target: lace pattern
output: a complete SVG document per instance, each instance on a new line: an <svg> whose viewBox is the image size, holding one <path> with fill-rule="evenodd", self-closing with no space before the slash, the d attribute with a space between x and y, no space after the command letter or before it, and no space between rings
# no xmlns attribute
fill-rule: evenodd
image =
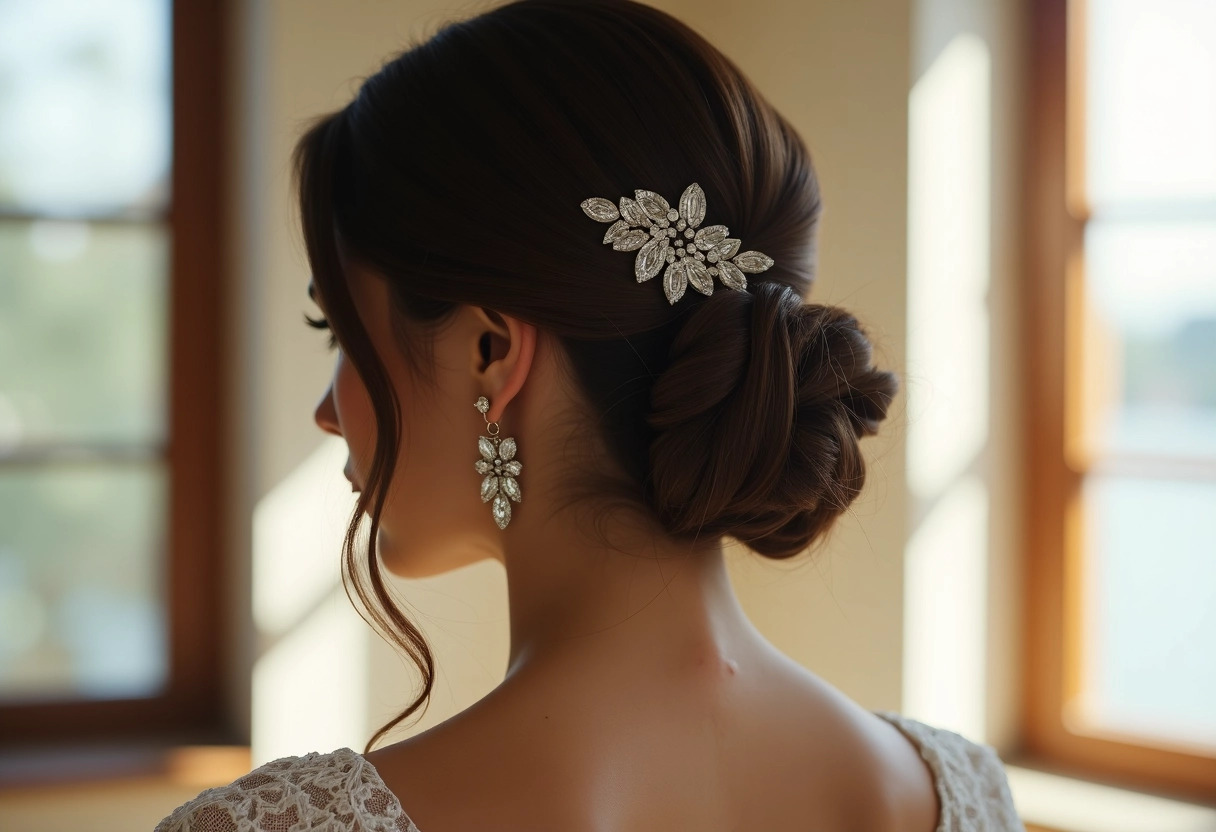
<svg viewBox="0 0 1216 832"><path fill-rule="evenodd" d="M286 757L264 764L229 785L206 790L177 809L157 825L155 832L344 832L419 832L371 764L361 755L347 747L327 754L313 752L300 757Z"/></svg>
<svg viewBox="0 0 1216 832"><path fill-rule="evenodd" d="M378 832L420 832L369 761L348 747L325 754L313 752L300 757L285 757L265 764L229 785L206 790L161 821L154 832ZM1024 832L1013 803L1002 761L991 746L973 742L954 732L922 723L892 711L873 711L899 728L916 746L934 774L942 814L936 832Z"/></svg>
<svg viewBox="0 0 1216 832"><path fill-rule="evenodd" d="M940 822L935 832L1024 832L1025 828L1016 812L1003 764L993 746L972 741L955 732L929 725L891 711L873 711L879 716L894 724L913 742L933 773L941 806Z"/></svg>

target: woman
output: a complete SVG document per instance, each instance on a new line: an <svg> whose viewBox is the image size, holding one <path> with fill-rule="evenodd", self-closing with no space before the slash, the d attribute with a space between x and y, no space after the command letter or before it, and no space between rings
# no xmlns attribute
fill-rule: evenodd
<svg viewBox="0 0 1216 832"><path fill-rule="evenodd" d="M540 830L1020 830L1000 761L991 748L889 712L868 712L773 647L750 623L731 592L721 544L729 536L765 557L793 558L818 540L860 492L865 474L858 440L876 430L898 388L894 375L872 366L869 343L853 316L809 302L821 201L808 151L791 127L722 54L678 20L629 0L521 0L445 28L381 67L346 108L317 120L296 146L296 174L315 299L337 352L334 377L315 413L317 424L349 444L347 475L361 495L344 546L344 573L373 620L411 656L426 683L417 699L364 748L278 759L227 787L208 790L161 822L160 830L394 829L409 832ZM469 709L418 736L371 751L386 731L426 703L434 679L432 656L420 633L388 597L379 568L408 578L435 574L489 557L503 562L508 577L511 644L503 683ZM354 544L364 513L370 515L370 557Z"/></svg>

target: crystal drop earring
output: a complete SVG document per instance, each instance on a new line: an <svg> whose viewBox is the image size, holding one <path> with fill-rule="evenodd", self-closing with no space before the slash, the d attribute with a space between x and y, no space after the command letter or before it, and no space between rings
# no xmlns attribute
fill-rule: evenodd
<svg viewBox="0 0 1216 832"><path fill-rule="evenodd" d="M477 399L474 406L482 415L486 422L488 436L483 435L478 438L478 448L481 458L475 462L475 470L484 477L480 490L482 502L492 501L492 516L500 529L506 529L512 515L510 501L521 502L522 494L516 478L522 470L522 465L515 457L517 451L516 440L511 437L499 438L500 427L498 422L490 422L486 414L490 406L488 399L483 396Z"/></svg>

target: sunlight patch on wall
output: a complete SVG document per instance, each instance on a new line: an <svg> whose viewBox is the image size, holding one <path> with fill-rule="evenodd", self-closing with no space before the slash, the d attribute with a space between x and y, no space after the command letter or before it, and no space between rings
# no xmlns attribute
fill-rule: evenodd
<svg viewBox="0 0 1216 832"><path fill-rule="evenodd" d="M254 766L282 756L347 747L361 750L367 738L366 725L368 628L350 604L342 588L339 568L343 536L354 506L354 496L341 473L348 453L344 441L329 437L308 458L257 504L253 520L253 602L259 645L253 676L252 707L252 761Z"/></svg>
<svg viewBox="0 0 1216 832"><path fill-rule="evenodd" d="M974 738L984 736L985 604L988 490L978 477L964 477L951 487L911 536L905 552L906 570L904 713Z"/></svg>
<svg viewBox="0 0 1216 832"><path fill-rule="evenodd" d="M984 736L986 558L988 549L988 496L983 462L989 437L989 387L990 177L991 59L986 42L973 34L955 36L914 86L909 97L908 310L908 478L911 517L906 559L904 710L908 715L972 736Z"/></svg>

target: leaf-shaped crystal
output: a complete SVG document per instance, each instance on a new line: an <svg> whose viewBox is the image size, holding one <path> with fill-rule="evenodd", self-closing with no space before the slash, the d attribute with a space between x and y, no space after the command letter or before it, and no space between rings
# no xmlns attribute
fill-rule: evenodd
<svg viewBox="0 0 1216 832"><path fill-rule="evenodd" d="M747 289L746 273L760 273L771 267L774 261L760 251L738 252L742 241L728 237L728 228L721 224L699 227L706 214L706 196L699 183L694 182L684 189L676 211L661 194L645 189L635 189L633 199L621 196L618 207L604 198L594 197L583 201L580 206L590 218L613 224L604 235L604 243L622 251L636 251L634 270L637 282L645 282L664 270L664 292L672 305L684 295L690 282L700 292L710 296L714 288L714 275L726 288ZM669 237L674 230L684 232L680 253L670 244ZM489 405L481 407L484 397L477 406L485 414ZM678 221L678 229L668 227ZM498 457L486 457L493 462Z"/></svg>
<svg viewBox="0 0 1216 832"><path fill-rule="evenodd" d="M499 492L499 477L492 474L483 479L481 486L481 501L486 502L493 498Z"/></svg>
<svg viewBox="0 0 1216 832"><path fill-rule="evenodd" d="M727 238L728 230L725 225L711 225L698 230L694 238L695 246L704 251L712 249Z"/></svg>
<svg viewBox="0 0 1216 832"><path fill-rule="evenodd" d="M725 260L734 256L738 250L741 242L738 238L727 238L713 248L711 252L716 255L718 260Z"/></svg>
<svg viewBox="0 0 1216 832"><path fill-rule="evenodd" d="M500 529L505 529L510 521L511 517L511 510L509 501L506 496L500 493L494 499L492 505L492 515L496 523Z"/></svg>
<svg viewBox="0 0 1216 832"><path fill-rule="evenodd" d="M516 502L522 501L522 494L518 483L512 476L505 476L500 478L502 491L507 494L510 498Z"/></svg>
<svg viewBox="0 0 1216 832"><path fill-rule="evenodd" d="M583 201L580 206L586 215L595 220L602 222L611 222L619 218L619 213L616 206L609 200L598 197L594 197Z"/></svg>
<svg viewBox="0 0 1216 832"><path fill-rule="evenodd" d="M685 293L688 281L686 267L687 260L682 258L668 266L664 273L664 290L670 304L677 302Z"/></svg>
<svg viewBox="0 0 1216 832"><path fill-rule="evenodd" d="M641 229L630 231L612 242L613 249L620 251L632 251L640 248L644 245L651 239L651 235Z"/></svg>
<svg viewBox="0 0 1216 832"><path fill-rule="evenodd" d="M603 243L608 244L620 238L630 231L630 224L626 221L622 219L616 221L608 228L603 239Z"/></svg>
<svg viewBox="0 0 1216 832"><path fill-rule="evenodd" d="M493 464L483 459L480 459L475 462L475 469L478 474L485 475L493 471Z"/></svg>
<svg viewBox="0 0 1216 832"><path fill-rule="evenodd" d="M621 197L620 202L620 215L632 226L638 226L649 228L652 224L650 219L640 205L632 199L625 197Z"/></svg>
<svg viewBox="0 0 1216 832"><path fill-rule="evenodd" d="M681 197L679 204L679 215L687 224L691 228L697 228L703 220L706 212L706 200L705 195L699 184L693 183L686 188Z"/></svg>
<svg viewBox="0 0 1216 832"><path fill-rule="evenodd" d="M706 267L700 262L695 260L686 259L685 261L688 265L686 267L688 281L694 288L706 295L711 295L713 291L713 278L708 272Z"/></svg>
<svg viewBox="0 0 1216 832"><path fill-rule="evenodd" d="M734 263L727 261L721 261L717 265L719 280L726 286L730 288L742 290L746 289L747 284L745 275Z"/></svg>
<svg viewBox="0 0 1216 832"><path fill-rule="evenodd" d="M634 271L638 282L646 281L658 274L666 258L667 236L653 238L639 249L635 262Z"/></svg>
<svg viewBox="0 0 1216 832"><path fill-rule="evenodd" d="M522 464L517 460L512 460L505 463L502 467L503 472L507 475L514 477L519 475L522 470Z"/></svg>
<svg viewBox="0 0 1216 832"><path fill-rule="evenodd" d="M766 255L758 251L748 251L738 254L733 258L733 262L741 271L751 273L759 273L764 271L773 265L774 261Z"/></svg>
<svg viewBox="0 0 1216 832"><path fill-rule="evenodd" d="M496 450L493 443L489 438L483 436L478 438L478 449L483 458L488 461L493 462L496 455Z"/></svg>
<svg viewBox="0 0 1216 832"><path fill-rule="evenodd" d="M505 461L510 460L514 457L517 451L517 446L514 438L509 437L502 440L498 449L500 458Z"/></svg>
<svg viewBox="0 0 1216 832"><path fill-rule="evenodd" d="M649 217L655 221L666 221L670 206L664 197L652 191L640 189L635 189L635 197L638 203Z"/></svg>

